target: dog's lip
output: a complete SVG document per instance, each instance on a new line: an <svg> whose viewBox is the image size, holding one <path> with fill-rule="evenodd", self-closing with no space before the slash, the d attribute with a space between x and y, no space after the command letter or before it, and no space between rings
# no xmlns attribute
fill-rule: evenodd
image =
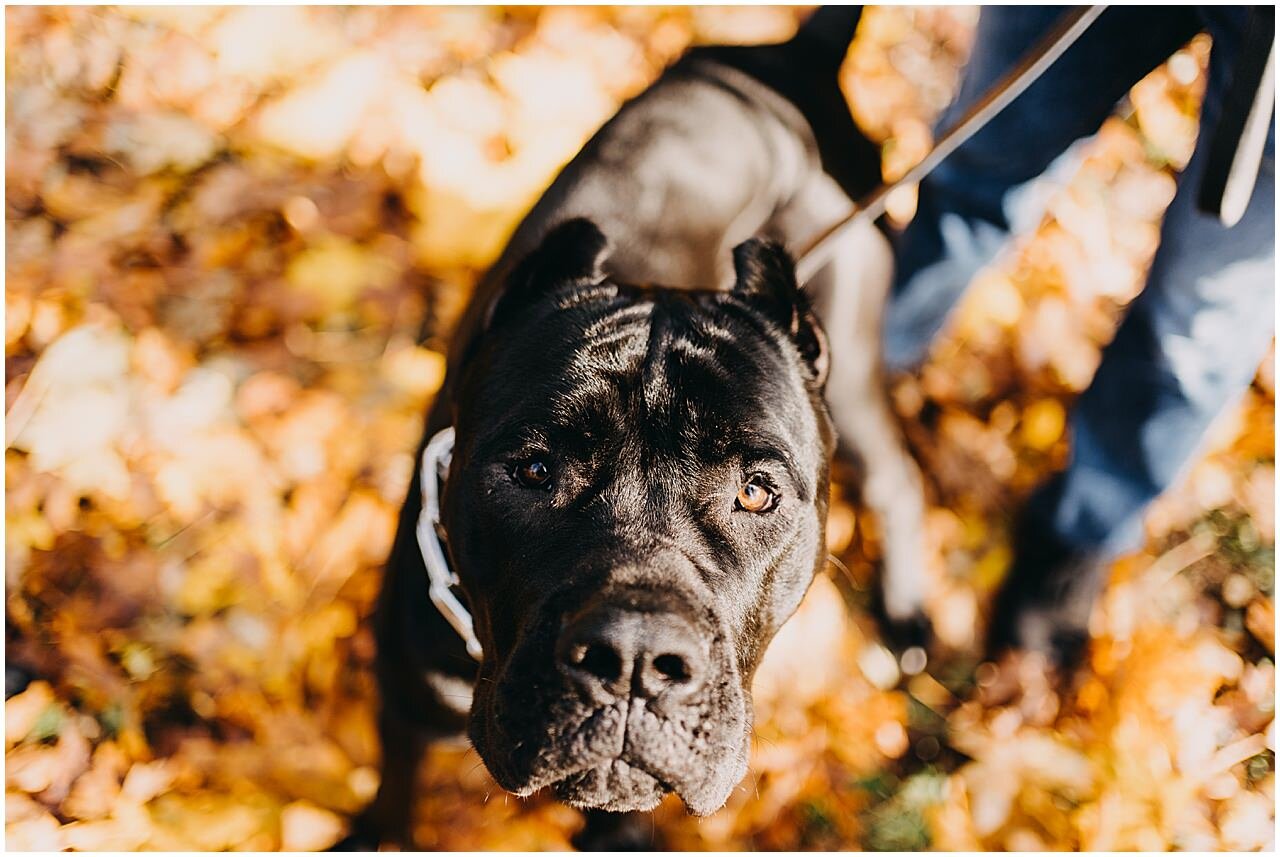
<svg viewBox="0 0 1280 857"><path fill-rule="evenodd" d="M567 786L574 779L592 771L605 769L619 763L624 764L653 782L657 788L658 800L651 805L647 802L642 805L638 803L632 809L639 811L645 811L653 809L665 794L673 793L685 800L679 789L649 769L649 767L624 755L602 759L589 763L585 763L557 771L515 792L518 797L527 798L543 788L555 792L562 786ZM584 809L594 809L596 805L575 800L566 795L559 795L560 798ZM616 799L622 796L610 796Z"/></svg>
<svg viewBox="0 0 1280 857"><path fill-rule="evenodd" d="M558 798L582 809L596 809L606 807L615 812L636 811L651 811L661 803L664 795L673 791L668 785L638 765L633 765L621 757L605 763L588 772L558 780L551 788ZM597 779L610 779L619 766L630 771L630 787L616 792L607 789L602 792L590 789L590 780L585 777L593 772ZM580 789L584 784L589 787L585 797ZM584 778L586 783L573 783L576 778Z"/></svg>
<svg viewBox="0 0 1280 857"><path fill-rule="evenodd" d="M722 808L728 796L727 790L717 801L714 795L718 790L713 788L710 793L705 793L704 786L696 775L688 777L672 771L660 772L635 754L625 750L621 753L593 755L588 759L569 764L543 767L522 783L514 783L499 774L500 768L489 767L501 786L518 798L527 798L544 789L551 789L583 773L621 762L652 779L663 794L675 793L693 816L707 816Z"/></svg>
<svg viewBox="0 0 1280 857"><path fill-rule="evenodd" d="M628 753L612 757L605 757L555 770L536 777L520 788L511 790L517 797L526 798L545 788L553 788L575 777L587 772L621 762L653 779L665 793L680 793L678 788L653 771L641 761L633 758Z"/></svg>

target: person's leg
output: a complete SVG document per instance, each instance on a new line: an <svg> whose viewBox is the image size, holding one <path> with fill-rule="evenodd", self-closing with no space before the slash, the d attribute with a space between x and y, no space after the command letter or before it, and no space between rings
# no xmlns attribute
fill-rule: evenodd
<svg viewBox="0 0 1280 857"><path fill-rule="evenodd" d="M1196 200L1213 129L1235 57L1240 22L1228 15L1207 20L1214 41L1199 140L1164 221L1160 245L1143 292L1132 304L1088 389L1076 403L1071 417L1072 454L1068 467L1036 492L1025 511L1014 568L996 611L995 643L1033 648L1068 658L1084 639L1089 612L1111 556L1134 547L1141 535L1141 518L1148 504L1176 480L1197 451L1212 421L1244 394L1272 338L1274 311L1274 138L1270 136L1253 196L1242 220L1231 229L1197 209Z"/></svg>
<svg viewBox="0 0 1280 857"><path fill-rule="evenodd" d="M1192 37L1201 28L1192 8L1110 7L1039 80L921 182L916 216L895 243L897 267L893 294L884 319L883 348L889 368L908 368L918 362L973 275L1003 247L1011 231L1011 209L1023 186L1043 173L1073 142L1095 132L1130 87ZM1016 63L1065 11L1062 7L1004 6L984 8L958 96L939 124L945 128Z"/></svg>

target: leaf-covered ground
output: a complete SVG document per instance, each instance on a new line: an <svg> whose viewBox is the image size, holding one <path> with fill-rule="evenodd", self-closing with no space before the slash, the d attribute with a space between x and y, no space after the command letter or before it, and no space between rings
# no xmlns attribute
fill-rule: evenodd
<svg viewBox="0 0 1280 857"><path fill-rule="evenodd" d="M800 10L763 8L500 9L8 8L6 12L6 846L12 849L309 849L329 846L378 785L369 613L426 407L441 381L445 339L478 273L556 170L609 114L692 42L775 40L791 33ZM875 528L840 493L830 521L832 567L776 642L756 685L757 737L750 775L719 814L696 821L668 802L653 823L669 845L686 848L1267 848L1274 840L1274 457L1272 357L1184 481L1150 512L1146 548L1119 563L1095 615L1089 660L1063 689L1050 687L1033 661L975 662L989 598L1009 564L1008 523L1033 485L1065 459L1065 409L1088 381L1123 306L1139 290L1178 167L1190 153L1208 43L1198 39L1134 89L1129 104L1084 148L1082 166L1046 187L1048 215L976 282L922 371L892 380L895 401L930 480L931 613L948 655L904 679L866 614L876 550ZM897 175L922 155L968 51L975 10L878 8L870 11L842 74L860 122L884 145L886 174ZM578 815L540 796L521 802L500 792L466 747L436 747L423 769L418 835L423 847L565 848ZM908 191L894 197L892 214L910 217Z"/></svg>

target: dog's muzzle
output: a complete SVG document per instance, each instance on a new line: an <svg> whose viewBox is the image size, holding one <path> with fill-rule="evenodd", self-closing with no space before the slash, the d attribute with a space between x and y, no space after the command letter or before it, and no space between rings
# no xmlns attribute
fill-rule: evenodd
<svg viewBox="0 0 1280 857"><path fill-rule="evenodd" d="M520 795L549 786L559 799L580 807L621 811L653 809L667 792L675 792L696 815L718 810L746 769L749 711L728 638L719 624L693 607L694 600L665 591L621 587L594 593L584 606L547 605L490 686L479 685L472 721L474 743L501 784Z"/></svg>

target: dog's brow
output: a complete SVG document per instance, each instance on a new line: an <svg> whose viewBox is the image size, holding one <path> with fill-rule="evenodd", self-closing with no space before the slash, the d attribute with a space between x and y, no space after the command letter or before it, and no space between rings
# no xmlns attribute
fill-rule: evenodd
<svg viewBox="0 0 1280 857"><path fill-rule="evenodd" d="M782 466L795 486L799 489L802 495L800 499L807 501L812 491L811 485L804 477L794 457L787 452L786 445L779 439L763 433L752 433L746 437L729 443L723 451L730 457L738 457L745 463L772 461Z"/></svg>
<svg viewBox="0 0 1280 857"><path fill-rule="evenodd" d="M476 451L482 458L498 453L508 453L515 449L530 449L547 445L548 439L541 427L525 419L513 417L500 422L484 432L481 441L477 444Z"/></svg>

